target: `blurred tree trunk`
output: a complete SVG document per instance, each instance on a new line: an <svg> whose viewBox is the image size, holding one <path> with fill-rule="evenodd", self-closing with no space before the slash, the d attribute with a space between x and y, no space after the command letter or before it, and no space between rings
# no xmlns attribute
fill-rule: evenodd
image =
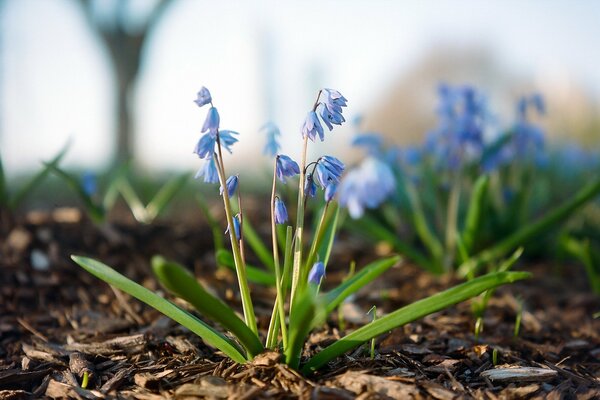
<svg viewBox="0 0 600 400"><path fill-rule="evenodd" d="M113 2L111 14L103 18L95 13L95 0L78 0L90 26L105 46L112 66L115 86L116 138L114 142L115 148L113 153L115 166L134 159L135 152L134 139L134 130L132 114L132 105L135 88L142 61L142 51L152 30L156 27L159 20L173 0L157 0L147 13L147 17L140 22L137 15L134 23L129 13L130 9L130 1L120 0Z"/></svg>

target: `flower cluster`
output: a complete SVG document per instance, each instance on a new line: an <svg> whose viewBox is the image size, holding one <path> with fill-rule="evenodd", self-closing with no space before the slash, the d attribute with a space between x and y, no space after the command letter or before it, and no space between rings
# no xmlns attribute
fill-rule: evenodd
<svg viewBox="0 0 600 400"><path fill-rule="evenodd" d="M324 139L324 130L321 121L321 119L330 131L333 129L333 125L341 125L345 120L342 114L342 107L347 107L347 99L341 93L336 90L330 89L323 89L320 93L314 108L308 114L304 122L302 129L302 136L308 138L314 142L317 135L322 142Z"/></svg>

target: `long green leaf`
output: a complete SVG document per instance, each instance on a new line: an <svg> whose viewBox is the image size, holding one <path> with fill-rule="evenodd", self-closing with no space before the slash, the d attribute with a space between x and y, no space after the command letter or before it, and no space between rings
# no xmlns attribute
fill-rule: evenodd
<svg viewBox="0 0 600 400"><path fill-rule="evenodd" d="M6 176L4 170L1 155L0 156L0 206L8 206L9 196L8 192Z"/></svg>
<svg viewBox="0 0 600 400"><path fill-rule="evenodd" d="M174 177L167 181L160 189L152 199L146 206L147 216L153 221L158 215L160 215L169 203L174 197L176 193L182 189L189 180L190 175L188 172Z"/></svg>
<svg viewBox="0 0 600 400"><path fill-rule="evenodd" d="M246 270L247 276L249 281L263 285L268 286L275 286L275 275L270 273L251 265L246 264ZM234 261L233 256L228 250L223 249L221 250L217 250L216 255L217 264L225 266L235 271L235 265Z"/></svg>
<svg viewBox="0 0 600 400"><path fill-rule="evenodd" d="M274 271L274 267L273 254L271 250L269 250L262 240L253 227L250 223L248 218L245 217L243 227L244 241L250 246L256 255L259 259L269 270Z"/></svg>
<svg viewBox="0 0 600 400"><path fill-rule="evenodd" d="M9 209L15 209L31 191L38 187L42 181L46 178L51 171L52 167L57 167L62 159L64 157L70 146L70 141L65 144L65 145L52 160L44 164L44 168L41 170L30 180L15 193L11 198L9 204Z"/></svg>
<svg viewBox="0 0 600 400"><path fill-rule="evenodd" d="M555 208L533 223L525 225L505 239L488 249L481 252L464 263L459 267L458 271L461 276L466 276L474 273L477 268L484 264L500 258L517 247L525 245L528 241L541 235L574 213L580 207L600 194L600 178L597 179L584 187L573 196L559 206Z"/></svg>
<svg viewBox="0 0 600 400"><path fill-rule="evenodd" d="M330 203L330 210L325 223L326 228L322 235L317 238L317 254L326 267L328 262L333 246L338 225L339 213L339 206L337 202Z"/></svg>
<svg viewBox="0 0 600 400"><path fill-rule="evenodd" d="M481 218L484 209L485 201L489 184L489 177L485 175L481 175L476 181L473 188L470 199L464 229L462 235L462 244L467 254L470 254L477 234L480 226Z"/></svg>
<svg viewBox="0 0 600 400"><path fill-rule="evenodd" d="M80 256L74 255L70 257L83 268L93 275L113 286L118 289L123 291L154 308L165 315L187 328L203 339L208 345L216 347L236 362L244 364L247 360L239 351L235 343L202 321L144 287L129 279L108 266L96 260Z"/></svg>
<svg viewBox="0 0 600 400"><path fill-rule="evenodd" d="M385 316L358 329L327 347L309 360L301 370L307 374L315 371L332 359L364 343L369 340L403 325L473 297L485 291L495 287L527 278L531 275L525 272L499 272L482 276L401 308Z"/></svg>
<svg viewBox="0 0 600 400"><path fill-rule="evenodd" d="M297 299L293 299L294 303L290 317L289 328L289 335L288 346L285 350L285 354L286 364L295 369L298 369L300 358L304 345L305 340L313 326L319 307L316 301L316 286L308 285L300 294Z"/></svg>
<svg viewBox="0 0 600 400"><path fill-rule="evenodd" d="M338 286L330 291L321 295L327 315L331 312L349 296L375 279L393 266L399 263L402 258L399 256L394 256L388 258L375 261L369 264L363 268L356 274L342 283Z"/></svg>
<svg viewBox="0 0 600 400"><path fill-rule="evenodd" d="M259 339L234 312L230 307L218 298L207 292L189 272L183 267L176 263L167 261L163 258L159 256L152 257L152 267L155 274L161 283L170 291L179 297L187 301L194 306L199 313L219 323L225 328L233 333L247 350L250 358L262 352L264 349Z"/></svg>
<svg viewBox="0 0 600 400"><path fill-rule="evenodd" d="M220 250L225 250L223 236L223 232L221 227L217 221L213 216L210 211L208 204L206 200L202 195L198 195L196 198L200 207L200 208L204 215L211 230L213 238L214 248L217 255Z"/></svg>

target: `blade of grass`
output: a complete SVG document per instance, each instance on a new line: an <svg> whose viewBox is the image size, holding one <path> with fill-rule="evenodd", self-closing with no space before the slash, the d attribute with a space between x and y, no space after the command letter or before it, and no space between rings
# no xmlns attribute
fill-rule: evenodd
<svg viewBox="0 0 600 400"><path fill-rule="evenodd" d="M72 260L93 275L118 289L123 291L154 308L183 326L189 329L205 341L209 345L214 347L220 350L237 363L245 363L247 360L240 352L236 344L232 341L202 321L144 287L129 279L108 266L96 260L80 256L72 255Z"/></svg>
<svg viewBox="0 0 600 400"><path fill-rule="evenodd" d="M573 196L557 207L550 211L544 216L532 223L525 225L505 239L490 248L479 253L461 265L458 270L459 276L467 276L474 273L481 265L490 262L499 258L516 248L524 245L530 240L544 233L569 216L580 207L597 196L600 192L600 178L597 179L584 187Z"/></svg>
<svg viewBox="0 0 600 400"><path fill-rule="evenodd" d="M270 273L260 269L254 266L246 264L246 271L248 276L248 280L252 282L267 286L275 286L275 276ZM216 252L216 257L217 263L233 270L235 269L235 265L234 261L233 256L228 250L223 249Z"/></svg>
<svg viewBox="0 0 600 400"><path fill-rule="evenodd" d="M253 227L250 223L248 217L244 221L244 239L247 244L251 247L255 254L259 259L269 270L274 271L274 267L273 256L272 252L267 248L262 240Z"/></svg>
<svg viewBox="0 0 600 400"><path fill-rule="evenodd" d="M302 369L303 373L308 374L315 371L332 359L382 334L408 323L473 297L485 291L495 287L527 278L531 275L525 272L500 272L488 274L446 290L401 308L383 317L360 328L332 344L318 353L307 362Z"/></svg>
<svg viewBox="0 0 600 400"><path fill-rule="evenodd" d="M468 254L470 254L477 234L480 226L481 218L484 208L487 192L489 185L489 177L485 175L481 175L476 181L473 187L470 199L464 228L461 236L462 238L462 246L464 246L464 251Z"/></svg>
<svg viewBox="0 0 600 400"><path fill-rule="evenodd" d="M320 296L325 307L326 314L328 315L350 295L354 293L375 279L393 266L399 263L403 259L399 256L394 256L388 258L375 261L367 265L354 275L340 284L340 285L328 292L324 293Z"/></svg>
<svg viewBox="0 0 600 400"><path fill-rule="evenodd" d="M189 272L183 267L176 263L167 261L162 257L156 256L152 258L152 268L159 281L170 291L179 297L187 301L194 306L199 313L219 323L225 328L233 333L247 350L250 359L264 350L264 349L259 339L235 313L230 307L218 298L207 292Z"/></svg>
<svg viewBox="0 0 600 400"><path fill-rule="evenodd" d="M166 207L174 197L178 191L182 189L188 181L190 174L188 173L184 173L169 179L160 189L152 199L146 206L146 212L151 221L153 220L163 212Z"/></svg>
<svg viewBox="0 0 600 400"><path fill-rule="evenodd" d="M144 205L133 187L129 181L126 177L122 177L118 184L119 193L120 192L131 211L134 217L138 222L143 223L149 223L151 219Z"/></svg>

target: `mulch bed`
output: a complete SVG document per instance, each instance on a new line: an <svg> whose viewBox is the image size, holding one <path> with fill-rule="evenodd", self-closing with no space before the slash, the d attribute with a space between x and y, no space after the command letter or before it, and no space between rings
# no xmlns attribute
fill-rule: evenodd
<svg viewBox="0 0 600 400"><path fill-rule="evenodd" d="M499 289L491 300L485 316L483 333L477 340L473 334L474 320L468 302L399 328L377 339L375 359L371 359L367 345L336 359L314 376L304 377L279 362L277 353L265 353L246 365L238 365L204 344L200 339L152 309L92 277L69 260L69 254L92 255L153 290L160 290L149 270L149 258L156 253L189 266L203 282L231 304L239 305L234 274L215 268L210 231L198 218L144 227L130 222L95 227L77 209L58 209L50 213L32 212L12 223L4 218L0 225L0 399L39 398L79 398L84 399L129 398L136 399L257 398L376 399L430 398L439 399L472 398L495 399L600 398L600 320L591 318L600 308L600 300L589 291L581 267L544 264L519 266L533 272L536 278ZM378 310L387 312L456 283L448 278L436 278L407 263L395 268L361 292L342 308L346 331L370 319L365 313L375 304ZM388 249L371 247L356 239L342 238L336 246L326 285L340 281L350 260L355 259L361 265ZM345 334L339 327L337 314L332 316L325 328L312 334L304 350L307 356ZM274 292L270 289L252 287L260 326L266 329ZM522 303L523 310L520 334L514 338L515 318ZM84 371L91 376L87 391L80 387Z"/></svg>

